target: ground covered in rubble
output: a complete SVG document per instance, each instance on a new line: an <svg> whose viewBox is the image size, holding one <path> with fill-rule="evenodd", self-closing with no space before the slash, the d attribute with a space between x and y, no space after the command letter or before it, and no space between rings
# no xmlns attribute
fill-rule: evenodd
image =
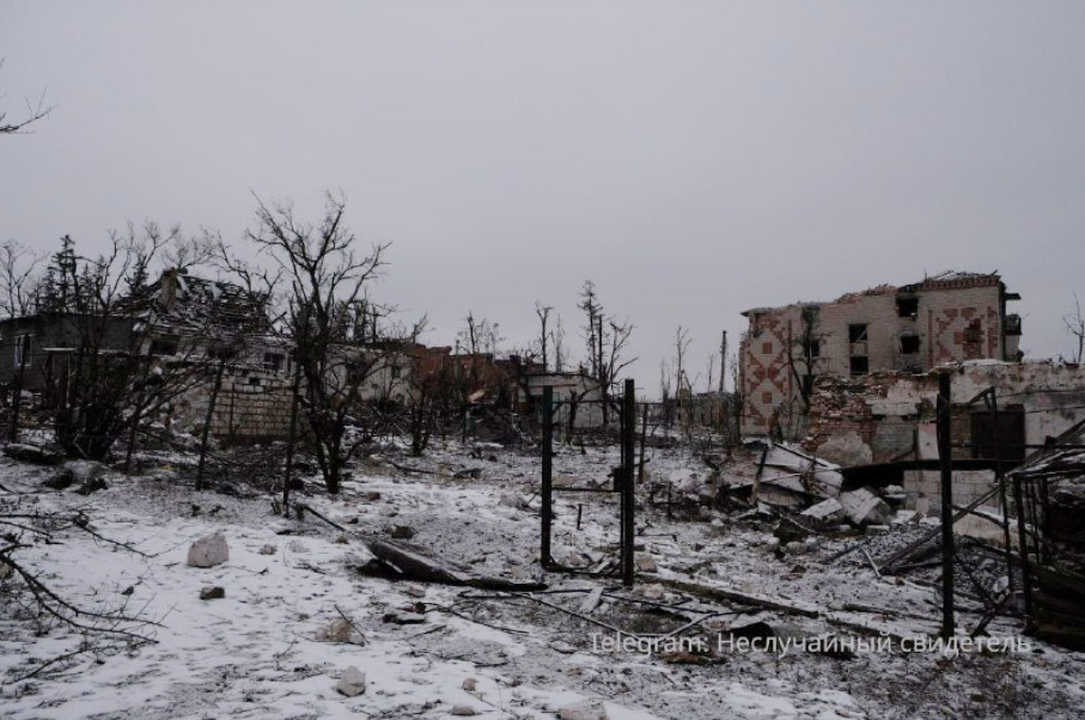
<svg viewBox="0 0 1085 720"><path fill-rule="evenodd" d="M7 536L27 545L17 556L49 589L75 607L129 619L114 626L151 642L115 635L86 635L41 615L16 575L0 584L0 716L15 718L322 718L327 717L434 718L471 715L489 718L621 718L834 718L1079 717L1085 698L1082 656L1029 638L1008 651L902 652L900 644L937 634L941 600L922 572L903 579L878 574L879 560L930 528L916 517L874 537L818 533L784 550L774 536L778 516L739 507L706 508L690 500L729 477L748 478L757 460L740 452L722 465L723 478L681 444L649 450L651 472L638 491L638 579L631 591L607 574L615 561L619 510L614 495L558 491L553 557L565 565L604 574L543 573L539 565L539 459L533 452L448 442L415 459L391 447L358 461L339 499L322 494L314 477L300 499L340 528L311 514L283 519L256 478L238 478L215 491L195 492L182 469L192 458L179 455L144 456L139 475L105 474L105 488L87 495L43 486L58 470L0 458L0 500L28 529ZM394 536L480 576L547 583L547 590L525 594L374 577L365 540ZM617 448L563 447L554 461L557 486L608 487ZM192 542L220 531L229 547L228 561L205 569L185 564ZM996 639L1019 640L1021 622L1009 616L992 621L987 631ZM979 623L979 601L963 596L959 615L963 633ZM998 576L997 561L976 556L976 573ZM217 586L225 592L219 599L201 599L201 591ZM671 486L671 518L662 487Z"/></svg>

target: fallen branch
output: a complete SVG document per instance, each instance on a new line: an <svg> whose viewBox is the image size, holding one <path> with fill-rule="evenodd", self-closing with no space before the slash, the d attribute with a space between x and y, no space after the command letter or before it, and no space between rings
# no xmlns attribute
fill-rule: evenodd
<svg viewBox="0 0 1085 720"><path fill-rule="evenodd" d="M340 609L338 605L334 605L335 609L341 617L358 635L361 639L363 645L368 644L368 641L365 635L357 625Z"/></svg>
<svg viewBox="0 0 1085 720"><path fill-rule="evenodd" d="M546 584L534 582L516 582L503 579L475 575L450 563L425 556L417 549L405 543L386 540L366 540L366 546L378 561L391 568L403 578L424 582L456 586L468 586L482 589L504 591L525 591L546 589Z"/></svg>
<svg viewBox="0 0 1085 720"><path fill-rule="evenodd" d="M439 474L435 471L429 470L399 464L391 460L386 461L395 468L403 472L434 475Z"/></svg>
<svg viewBox="0 0 1085 720"><path fill-rule="evenodd" d="M345 533L350 532L348 529L315 510L309 505L300 504L295 506L299 512L308 512L331 526Z"/></svg>
<svg viewBox="0 0 1085 720"><path fill-rule="evenodd" d="M98 539L109 544L115 545L135 554L145 558L150 558L152 556L137 549L129 544L114 540L104 536L91 528L89 524L89 517L85 515L82 511L79 511L72 522L73 526L78 528Z"/></svg>
<svg viewBox="0 0 1085 720"><path fill-rule="evenodd" d="M642 573L642 577L658 582L662 585L713 600L756 606L784 613L809 617L818 617L820 613L816 608L810 608L791 605L767 598L750 595L738 591L711 586L707 586L682 580L660 577L656 575Z"/></svg>

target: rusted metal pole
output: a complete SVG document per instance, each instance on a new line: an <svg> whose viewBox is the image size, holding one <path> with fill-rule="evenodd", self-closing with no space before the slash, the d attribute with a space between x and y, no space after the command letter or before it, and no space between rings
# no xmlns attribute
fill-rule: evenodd
<svg viewBox="0 0 1085 720"><path fill-rule="evenodd" d="M627 379L624 386L622 453L623 478L621 500L622 519L621 524L621 562L624 586L633 586L635 577L634 556L635 533L634 528L634 488L635 444L636 408L634 379Z"/></svg>
<svg viewBox="0 0 1085 720"><path fill-rule="evenodd" d="M941 472L940 484L941 504L942 574L943 615L942 622L942 636L947 638L955 635L954 598L954 548L953 525L951 435L951 375L947 372L939 374L939 391L937 407L937 435Z"/></svg>
<svg viewBox="0 0 1085 720"><path fill-rule="evenodd" d="M1002 436L996 389L992 387L990 391L990 396L992 419L995 430L995 451L997 464L996 475L996 480L998 484L1002 516L1002 525L1007 573L1007 592L1012 594L1014 586L1013 576L1014 572L1010 530L1009 525L1009 509L1007 496L1005 471L1003 465Z"/></svg>
<svg viewBox="0 0 1085 720"><path fill-rule="evenodd" d="M541 546L540 563L544 569L548 569L552 566L551 545L552 501L552 462L553 440L553 389L550 385L543 388L542 414L542 466L541 513Z"/></svg>
<svg viewBox="0 0 1085 720"><path fill-rule="evenodd" d="M645 478L645 453L646 439L648 420L648 403L644 403L642 414L642 420L640 438L640 446L639 453L640 461L638 467L638 483L643 485Z"/></svg>
<svg viewBox="0 0 1085 720"><path fill-rule="evenodd" d="M1029 623L1033 617L1032 602L1029 553L1026 526L1026 514L1020 477L1014 475L1013 480L1014 499L1017 511L1018 536L1019 540L1019 555L1021 563L1022 583L1025 611Z"/></svg>

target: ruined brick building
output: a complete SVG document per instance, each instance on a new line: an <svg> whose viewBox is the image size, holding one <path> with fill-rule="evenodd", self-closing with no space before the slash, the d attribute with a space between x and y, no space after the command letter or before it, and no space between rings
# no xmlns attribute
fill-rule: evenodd
<svg viewBox="0 0 1085 720"><path fill-rule="evenodd" d="M811 393L818 376L859 377L877 370L894 370L920 374L944 362L987 359L1006 361L1019 361L1020 316L1007 312L1007 303L1021 297L1008 291L997 273L946 272L903 287L884 285L821 303L795 303L784 307L751 309L743 313L750 323L740 346L740 389L744 400L742 433L749 435L772 434L795 440L805 435Z"/></svg>

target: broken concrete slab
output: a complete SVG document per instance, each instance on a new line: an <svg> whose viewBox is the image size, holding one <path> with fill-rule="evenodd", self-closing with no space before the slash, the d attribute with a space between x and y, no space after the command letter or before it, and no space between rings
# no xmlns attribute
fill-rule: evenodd
<svg viewBox="0 0 1085 720"><path fill-rule="evenodd" d="M821 526L837 524L845 515L844 507L838 499L834 498L829 498L810 507L803 511L800 516L814 524Z"/></svg>
<svg viewBox="0 0 1085 720"><path fill-rule="evenodd" d="M856 525L861 526L868 524L884 524L887 520L891 511L888 505L878 496L867 488L860 489L841 493L839 500L848 519Z"/></svg>

